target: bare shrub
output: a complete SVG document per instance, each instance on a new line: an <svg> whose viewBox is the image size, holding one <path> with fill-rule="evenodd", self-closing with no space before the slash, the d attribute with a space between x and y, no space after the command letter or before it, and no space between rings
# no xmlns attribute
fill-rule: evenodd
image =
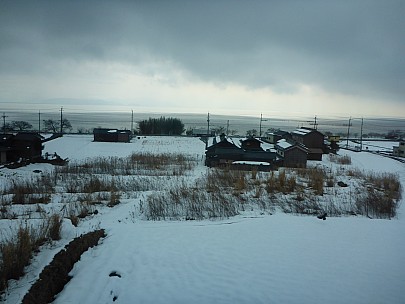
<svg viewBox="0 0 405 304"><path fill-rule="evenodd" d="M119 193L112 191L110 194L110 199L107 205L109 207L113 207L119 204L120 204L120 199L121 195Z"/></svg>
<svg viewBox="0 0 405 304"><path fill-rule="evenodd" d="M288 199L286 199L279 201L279 205L283 211L283 212L287 213L306 214L317 214L322 213L323 209L321 205L317 199L313 197L306 197L302 200Z"/></svg>
<svg viewBox="0 0 405 304"><path fill-rule="evenodd" d="M375 188L380 190L384 192L384 193L388 198L393 200L398 201L402 198L402 187L398 175L389 173L372 173L367 175L367 181L371 183Z"/></svg>
<svg viewBox="0 0 405 304"><path fill-rule="evenodd" d="M96 213L96 209L92 203L80 202L76 202L65 206L62 210L63 210L63 216L70 219L73 225L77 226L80 220L81 219L85 218L90 215Z"/></svg>
<svg viewBox="0 0 405 304"><path fill-rule="evenodd" d="M256 199L261 197L263 192L263 191L262 187L258 186L255 188L255 193L253 197L256 198Z"/></svg>
<svg viewBox="0 0 405 304"><path fill-rule="evenodd" d="M280 192L282 192L285 188L287 180L286 177L286 172L284 170L279 172L277 182L278 180L277 189Z"/></svg>
<svg viewBox="0 0 405 304"><path fill-rule="evenodd" d="M114 181L109 181L105 178L103 178L95 176L91 176L91 178L90 179L85 181L83 185L82 190L81 192L90 193L106 191L115 191L117 190L115 186Z"/></svg>
<svg viewBox="0 0 405 304"><path fill-rule="evenodd" d="M50 239L55 241L56 240L60 240L61 238L61 233L62 223L63 219L57 214L53 214L49 219L49 223L48 234Z"/></svg>
<svg viewBox="0 0 405 304"><path fill-rule="evenodd" d="M84 161L74 163L70 163L66 166L56 169L57 173L78 175L93 174L126 175L136 175L140 174L147 175L182 175L187 171L192 169L199 162L195 159L181 154L163 154L141 153L135 153L125 158L113 157L100 157L88 159Z"/></svg>
<svg viewBox="0 0 405 304"><path fill-rule="evenodd" d="M275 176L273 171L271 171L270 174L269 178L267 179L266 186L266 191L270 194L274 193L277 187L276 184Z"/></svg>
<svg viewBox="0 0 405 304"><path fill-rule="evenodd" d="M366 193L357 197L356 204L359 213L365 215L369 217L378 218L386 218L390 219L396 216L396 212L398 205L398 201L393 199L382 191L378 191L370 187Z"/></svg>
<svg viewBox="0 0 405 304"><path fill-rule="evenodd" d="M78 216L74 214L70 214L69 217L70 220L73 226L77 227L79 222L79 218Z"/></svg>
<svg viewBox="0 0 405 304"><path fill-rule="evenodd" d="M289 176L286 182L286 184L283 192L286 193L291 193L295 191L297 186L296 177L292 175L290 176Z"/></svg>
<svg viewBox="0 0 405 304"><path fill-rule="evenodd" d="M256 180L257 178L257 172L258 174L257 169L253 169L251 172L251 179Z"/></svg>
<svg viewBox="0 0 405 304"><path fill-rule="evenodd" d="M247 185L245 176L243 175L239 175L241 176L238 176L234 184L234 189L237 191L242 191L246 189L246 185Z"/></svg>
<svg viewBox="0 0 405 304"><path fill-rule="evenodd" d="M220 191L218 192L208 192L203 189L199 189L195 187L191 188L184 185L172 188L171 190L152 194L148 196L144 210L144 214L148 220L184 219L187 220L200 220L206 218L226 218L238 214L237 207L237 201L230 195L225 194Z"/></svg>
<svg viewBox="0 0 405 304"><path fill-rule="evenodd" d="M329 160L332 162L344 165L350 165L352 163L351 158L350 156L346 155L342 156L334 154L329 154Z"/></svg>
<svg viewBox="0 0 405 304"><path fill-rule="evenodd" d="M308 184L314 191L316 195L323 195L324 191L324 176L325 172L321 169L315 168L313 168L308 170L308 177L309 179Z"/></svg>
<svg viewBox="0 0 405 304"><path fill-rule="evenodd" d="M358 169L359 168L353 168L355 169L351 169L347 171L347 175L353 177L359 178L363 178L365 176L364 172Z"/></svg>
<svg viewBox="0 0 405 304"><path fill-rule="evenodd" d="M4 194L12 194L11 202L15 204L25 204L48 203L50 200L50 193L54 192L53 184L49 185L48 181L45 179L36 177L38 178L24 179L16 180L18 179L13 179L4 191Z"/></svg>
<svg viewBox="0 0 405 304"><path fill-rule="evenodd" d="M11 279L19 279L24 273L24 267L28 265L32 255L33 251L37 250L38 247L44 243L45 239L47 226L43 224L35 228L27 225L20 225L16 231L12 231L10 237L4 239L0 244L0 291L4 290L7 286L7 281Z"/></svg>

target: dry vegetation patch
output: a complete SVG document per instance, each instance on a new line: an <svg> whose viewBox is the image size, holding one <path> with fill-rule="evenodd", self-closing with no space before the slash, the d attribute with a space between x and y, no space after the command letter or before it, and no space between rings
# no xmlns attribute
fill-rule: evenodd
<svg viewBox="0 0 405 304"><path fill-rule="evenodd" d="M265 172L233 170L229 168L209 168L202 176L194 178L189 172L198 164L198 160L183 155L135 153L126 158L112 157L98 157L56 168L51 172L27 179L12 179L1 193L0 216L5 219L20 218L24 216L13 209L17 204L25 211L29 203L42 217L42 221L35 227L27 225L21 226L9 236L2 236L0 267L0 290L6 288L8 279L21 276L33 253L44 242L60 238L62 218L68 218L75 227L86 217L98 213L98 206L113 207L121 203L124 198L136 198L136 193L149 191L145 200L137 207L135 216L150 220L196 220L231 217L244 212L272 213L276 210L298 214L326 214L333 216L356 214L377 218L390 218L395 217L402 190L398 175L391 174L368 174L355 168L339 166L334 172L331 168L320 167L303 169L283 168L278 171ZM49 203L58 203L63 205L58 215L46 215L44 210ZM331 155L331 161L340 164L350 164L352 159Z"/></svg>
<svg viewBox="0 0 405 304"><path fill-rule="evenodd" d="M38 250L41 245L48 241L59 240L61 236L62 219L59 215L55 214L43 220L39 225L35 225L21 224L15 231L11 231L8 235L2 235L2 240L0 243L0 292L6 288L8 280L13 279L19 279L24 273L24 267L28 265L34 252Z"/></svg>

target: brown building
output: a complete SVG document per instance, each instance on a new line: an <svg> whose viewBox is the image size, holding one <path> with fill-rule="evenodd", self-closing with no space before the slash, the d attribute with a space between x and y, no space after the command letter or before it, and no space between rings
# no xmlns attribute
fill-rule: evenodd
<svg viewBox="0 0 405 304"><path fill-rule="evenodd" d="M297 142L305 146L308 150L308 160L322 160L322 155L324 152L324 135L320 132L314 129L302 127L292 132L292 139Z"/></svg>
<svg viewBox="0 0 405 304"><path fill-rule="evenodd" d="M278 156L282 159L282 166L287 167L292 167L305 168L307 161L307 156L309 151L306 147L299 143L283 139L274 144L277 151Z"/></svg>

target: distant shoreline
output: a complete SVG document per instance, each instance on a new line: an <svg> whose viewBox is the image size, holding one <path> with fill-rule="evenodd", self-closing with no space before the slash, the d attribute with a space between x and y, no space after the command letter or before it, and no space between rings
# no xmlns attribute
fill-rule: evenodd
<svg viewBox="0 0 405 304"><path fill-rule="evenodd" d="M216 128L220 127L227 128L229 120L229 130L236 130L237 134L244 135L247 130L255 129L259 132L261 123L262 135L269 129L281 129L289 131L301 126L314 127L315 121L315 117L298 117L294 118L277 116L277 117L263 116L260 123L260 114L256 117L251 116L233 115L226 115L210 113L210 128ZM97 127L102 127L122 129L130 129L132 124L132 111L71 111L62 108L63 117L68 119L71 123L73 127L73 132L79 129L90 130ZM26 121L33 125L33 129L38 128L44 119L49 119L60 120L60 109L53 108L50 110L0 110L2 115L6 115L6 122L22 120ZM194 128L208 128L207 113L202 114L192 113L161 113L151 112L141 113L133 111L133 125L136 129L136 122L153 117L175 117L181 119L185 125L185 129ZM405 133L405 118L363 117L363 134L372 133L386 133L392 130L400 130ZM321 116L316 118L316 127L321 131L329 131L333 133L342 133L347 132L350 117L332 117L326 118ZM361 118L351 118L350 123L350 134L361 133ZM3 120L0 125L3 126Z"/></svg>

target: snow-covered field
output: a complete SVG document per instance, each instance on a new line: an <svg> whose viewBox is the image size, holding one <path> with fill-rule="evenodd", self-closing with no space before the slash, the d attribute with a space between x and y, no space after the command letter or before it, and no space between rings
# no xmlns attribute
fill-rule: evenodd
<svg viewBox="0 0 405 304"><path fill-rule="evenodd" d="M368 151L388 152L392 152L394 146L398 147L400 142L396 141L382 140L363 140L362 145L362 149ZM360 142L356 142L350 141L348 143L349 147L353 149L360 149ZM348 144L344 139L340 143L341 146L344 147Z"/></svg>
<svg viewBox="0 0 405 304"><path fill-rule="evenodd" d="M372 220L365 217L329 217L324 222L313 216L298 216L276 212L272 214L248 213L221 220L187 221L146 221L137 216L135 211L143 195L138 198L126 199L113 208L108 208L88 218L75 228L67 219L63 222L62 240L46 246L35 257L24 278L11 284L5 299L6 303L19 303L42 269L62 247L74 237L82 233L99 228L104 228L108 236L97 246L84 253L71 273L73 277L57 297L55 303L115 303L405 303L405 269L405 206L401 203L397 218L390 220ZM56 152L63 158L79 160L97 156L126 156L136 151L156 153L186 153L201 160L193 172L196 176L208 170L203 164L204 144L196 138L174 137L150 137L135 139L130 143L96 143L87 135L70 135L46 143L44 152ZM405 164L366 152L339 151L350 156L352 160L352 167L380 172L390 172L398 174L402 185L405 185ZM50 165L37 164L16 170L0 170L3 183L10 176L26 176L36 169L44 171L53 169ZM322 163L315 162L311 165L331 165L326 156ZM120 276L109 276L114 271ZM3 222L3 229L10 222Z"/></svg>

